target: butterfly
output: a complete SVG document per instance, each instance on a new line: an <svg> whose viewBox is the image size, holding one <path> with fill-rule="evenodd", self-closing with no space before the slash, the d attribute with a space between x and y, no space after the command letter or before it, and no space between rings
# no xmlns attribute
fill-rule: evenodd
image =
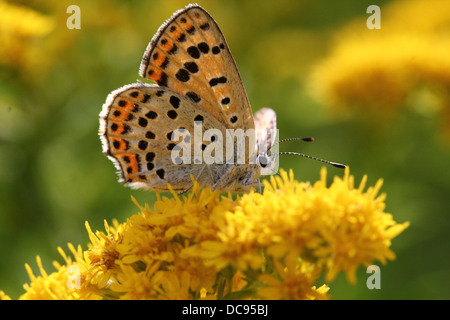
<svg viewBox="0 0 450 320"><path fill-rule="evenodd" d="M218 191L245 192L260 184L260 177L267 168L273 172L277 153L272 151L276 145L276 115L272 109L264 108L253 115L241 77L224 37L215 20L200 6L191 3L184 9L178 11L161 26L147 47L139 69L139 75L156 83L150 84L139 82L122 87L109 94L100 114L100 127L99 131L104 153L117 167L120 181L130 187L161 191L169 190L168 184L175 191L182 193L190 189L193 184L191 176L203 187L208 187ZM230 138L230 132L249 132L243 141L232 135L232 145L225 143L225 138ZM223 161L207 161L211 157L215 160L221 156ZM179 156L174 157L174 152L178 152Z"/></svg>

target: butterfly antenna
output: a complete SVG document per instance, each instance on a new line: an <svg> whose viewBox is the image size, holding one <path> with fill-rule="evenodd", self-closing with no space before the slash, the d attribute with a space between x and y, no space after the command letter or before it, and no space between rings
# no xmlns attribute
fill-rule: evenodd
<svg viewBox="0 0 450 320"><path fill-rule="evenodd" d="M276 142L268 149L267 153L270 154L271 149L277 144L284 142L291 141L296 141L313 142L314 140L314 138L312 137L307 137L301 138L296 137L292 138L287 138L280 140Z"/></svg>
<svg viewBox="0 0 450 320"><path fill-rule="evenodd" d="M339 163L333 162L319 158L315 157L300 153L294 152L280 152L277 154L284 155L295 155L304 157L318 161L343 169L347 166Z"/></svg>
<svg viewBox="0 0 450 320"><path fill-rule="evenodd" d="M299 138L295 137L293 138L289 138L283 139L277 142L279 143L289 141L298 141L313 142L314 140L314 138L313 137L309 137Z"/></svg>

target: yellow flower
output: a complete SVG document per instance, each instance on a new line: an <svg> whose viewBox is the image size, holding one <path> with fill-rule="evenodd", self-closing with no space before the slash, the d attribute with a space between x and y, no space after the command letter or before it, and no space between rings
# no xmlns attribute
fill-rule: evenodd
<svg viewBox="0 0 450 320"><path fill-rule="evenodd" d="M2 291L0 289L0 300L12 300L11 298Z"/></svg>
<svg viewBox="0 0 450 320"><path fill-rule="evenodd" d="M29 285L25 283L24 288L26 292L19 297L20 300L76 300L83 299L96 300L104 298L86 282L81 275L80 269L79 265L70 258L66 256L62 249L58 248L65 261L64 266L54 261L54 265L57 271L48 274L43 267L41 259L38 255L36 259L40 271L40 275L36 276L28 264L25 265L27 271L31 282ZM69 244L70 249L76 258L80 258L82 254L81 247L75 248ZM2 291L0 297L3 299L9 299ZM72 282L71 276L75 276L74 279L78 281L78 285Z"/></svg>
<svg viewBox="0 0 450 320"><path fill-rule="evenodd" d="M278 261L274 261L275 269L275 275L262 274L259 278L266 286L257 292L257 295L263 298L277 300L283 299L294 300L304 300L329 299L327 293L330 287L323 285L317 289L314 285L321 271L314 265L306 262L298 262L298 259L295 254L288 254L285 259L285 264L283 264Z"/></svg>
<svg viewBox="0 0 450 320"><path fill-rule="evenodd" d="M321 179L313 185L296 182L293 178L292 171L288 177L286 172L281 173L282 178L272 177L263 195L252 193L243 196L235 201L237 205L233 211L226 214L227 223L220 228L217 240L204 242L193 246L184 253L203 257L208 265L213 263L219 270L230 264L240 270L261 268L268 254L277 259L289 252L295 252L301 257L324 267L327 273L327 280L332 281L340 270L346 272L350 282L355 283L354 272L359 265L367 265L376 259L384 263L395 256L389 248L391 239L407 228L408 223L396 224L391 215L384 212L384 195L376 196L382 184L381 180L372 188L364 192L366 176L357 190L347 168L343 179L336 177L331 187L326 187L326 169L321 171Z"/></svg>
<svg viewBox="0 0 450 320"><path fill-rule="evenodd" d="M38 259L42 277L35 277L28 266L31 282L22 298L95 299L238 299L258 298L281 299L327 299L328 285L317 286L316 281L323 276L330 282L341 272L345 272L350 282L355 282L355 270L361 265L365 266L378 259L382 264L396 256L390 249L391 240L407 227L409 223L397 224L390 214L384 212L384 195L378 195L382 180L365 192L366 177L357 189L347 168L343 178L336 177L329 187L326 183L326 170L322 169L320 180L313 184L295 181L292 171L288 173L281 171L281 177L270 177L263 194L252 192L234 198L230 195L222 196L208 189L201 190L195 181L191 194L178 198L174 192L172 198L158 196L153 211L147 205L141 206L134 200L141 212L132 216L124 223L113 222L112 227L105 222L105 232L94 232L86 225L90 240L87 251L69 245L73 260L58 248L66 264L55 264L56 271L47 275ZM69 288L67 281L71 279L67 269L76 266L78 273L78 289ZM1 293L0 297L8 300L7 294Z"/></svg>
<svg viewBox="0 0 450 320"><path fill-rule="evenodd" d="M31 67L30 66L39 64L36 55L43 55L37 46L33 46L32 43L40 40L54 30L56 24L53 18L39 13L30 8L13 4L0 0L0 12L2 12L2 19L0 19L0 51L0 64L7 65Z"/></svg>
<svg viewBox="0 0 450 320"><path fill-rule="evenodd" d="M160 264L158 261L153 264L145 266L144 270L138 269L131 265L127 265L119 262L120 272L117 273L117 281L110 285L110 289L117 294L120 299L129 300L142 300L155 299L162 293L162 289L160 287L163 273L158 271Z"/></svg>
<svg viewBox="0 0 450 320"><path fill-rule="evenodd" d="M70 52L81 35L107 28L117 28L123 31L132 26L127 19L118 20L117 6L109 1L93 2L85 2L81 7L81 31L67 28L67 20L72 15L67 12L70 3L58 0L23 1L10 1L0 0L0 10L1 14L0 25L0 65L15 68L26 83L37 83L42 84L49 71L56 67L61 71L65 64L73 65ZM100 7L102 11L101 15L97 14Z"/></svg>
<svg viewBox="0 0 450 320"><path fill-rule="evenodd" d="M113 222L114 227L109 226L107 222L105 221L106 234L102 232L98 231L94 234L91 229L88 223L86 221L86 227L91 242L89 246L89 250L84 253L85 260L89 262L90 267L86 269L86 276L90 278L90 283L95 285L100 289L105 288L106 286L111 280L118 268L116 263L121 257L121 255L117 248L122 242L122 229L123 225L119 225L115 219Z"/></svg>
<svg viewBox="0 0 450 320"><path fill-rule="evenodd" d="M426 2L418 0L400 0L381 7L381 30L371 30L365 27L366 21L361 19L351 23L336 34L336 44L331 54L314 68L311 77L311 92L326 105L341 112L348 110L355 111L370 120L373 116L389 118L403 108L412 107L421 113L434 114L441 111L446 119L442 124L450 124L450 54L450 31L448 27L450 20L450 2L445 0L431 0ZM405 16L414 18L405 20ZM450 132L450 127L446 126Z"/></svg>
<svg viewBox="0 0 450 320"><path fill-rule="evenodd" d="M183 300L192 299L193 297L190 291L191 283L190 285L191 279L190 274L186 271L177 274L176 272L165 272L162 277L161 282L162 289L164 293L164 298L170 300Z"/></svg>
<svg viewBox="0 0 450 320"><path fill-rule="evenodd" d="M349 282L353 283L356 281L355 272L359 265L369 266L373 260L377 260L384 264L389 260L395 259L395 254L390 250L391 240L409 226L408 222L401 224L396 224L391 214L385 213L384 194L377 196L382 184L382 179L364 193L367 176L365 176L357 189L354 188L354 181L347 169L343 179L336 177L330 188L326 189L326 172L322 171L321 180L315 183L314 187L326 191L316 200L326 205L325 210L329 212L320 231L323 241L313 249L313 255L328 268L327 281L333 280L339 271L345 271Z"/></svg>

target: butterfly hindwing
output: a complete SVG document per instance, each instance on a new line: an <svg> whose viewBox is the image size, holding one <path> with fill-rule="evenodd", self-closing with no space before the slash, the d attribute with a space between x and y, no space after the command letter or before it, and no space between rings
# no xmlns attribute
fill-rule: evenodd
<svg viewBox="0 0 450 320"><path fill-rule="evenodd" d="M130 187L157 190L166 190L169 182L175 190L186 190L192 183L190 175L197 177L202 166L180 161L172 156L172 150L181 146L180 142L184 142L186 147L190 149L191 158L194 162L194 144L192 140L194 131L194 121L201 121L203 129L216 128L225 131L223 125L214 118L208 117L207 113L188 98L167 88L141 83L137 83L123 87L111 93L108 97L100 115L100 134L103 145L103 151L114 163L119 170L120 180ZM177 129L190 134L188 138L184 135L176 141L172 140L174 138L173 133ZM205 148L208 144L202 142L201 147Z"/></svg>
<svg viewBox="0 0 450 320"><path fill-rule="evenodd" d="M274 145L276 137L275 133L276 127L276 113L272 109L268 108L264 108L256 112L254 116L255 127L257 148L259 153L260 149L264 152L270 151Z"/></svg>
<svg viewBox="0 0 450 320"><path fill-rule="evenodd" d="M155 36L151 41L144 55L140 69L140 75L154 81L161 86L167 87L180 94L188 97L196 103L203 109L218 119L228 128L253 128L254 124L250 105L236 65L223 35L213 18L203 9L196 5L190 5L183 10L177 12L164 24L160 28Z"/></svg>

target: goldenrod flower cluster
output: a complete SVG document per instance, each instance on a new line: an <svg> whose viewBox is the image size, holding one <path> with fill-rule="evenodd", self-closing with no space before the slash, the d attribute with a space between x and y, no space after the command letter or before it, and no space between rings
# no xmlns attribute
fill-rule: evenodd
<svg viewBox="0 0 450 320"><path fill-rule="evenodd" d="M381 29L369 30L366 26L366 20L370 15L366 14L365 19L359 19L351 23L336 34L336 43L331 54L315 67L311 79L312 92L327 105L342 112L348 110L359 112L365 116L388 117L393 115L403 108L410 107L424 114L442 113L443 123L448 128L450 118L450 2L446 0L431 0L426 2L419 0L399 0L380 7Z"/></svg>
<svg viewBox="0 0 450 320"><path fill-rule="evenodd" d="M30 267L26 265L32 283L24 285L25 292L19 299L317 299L329 299L329 286L318 282L324 274L326 282L331 282L341 272L345 272L350 283L356 282L355 271L360 265L367 266L377 261L383 263L396 257L390 249L391 240L407 228L408 223L396 224L391 214L385 212L384 194L378 194L382 184L381 180L366 190L366 176L357 188L347 168L343 178L336 177L329 187L326 181L326 170L322 168L320 180L312 184L294 180L293 173L282 171L280 177L273 176L266 183L263 194L252 192L239 196L223 196L209 189L200 190L196 182L188 196L158 197L153 210L136 202L141 212L133 215L124 223L105 224L105 231L94 232L86 225L90 240L88 250L68 244L73 258L66 255L62 249L58 249L64 259L64 264L55 263L56 271L48 275L37 258L41 276L35 276ZM3 299L9 298L6 294L0 293Z"/></svg>

